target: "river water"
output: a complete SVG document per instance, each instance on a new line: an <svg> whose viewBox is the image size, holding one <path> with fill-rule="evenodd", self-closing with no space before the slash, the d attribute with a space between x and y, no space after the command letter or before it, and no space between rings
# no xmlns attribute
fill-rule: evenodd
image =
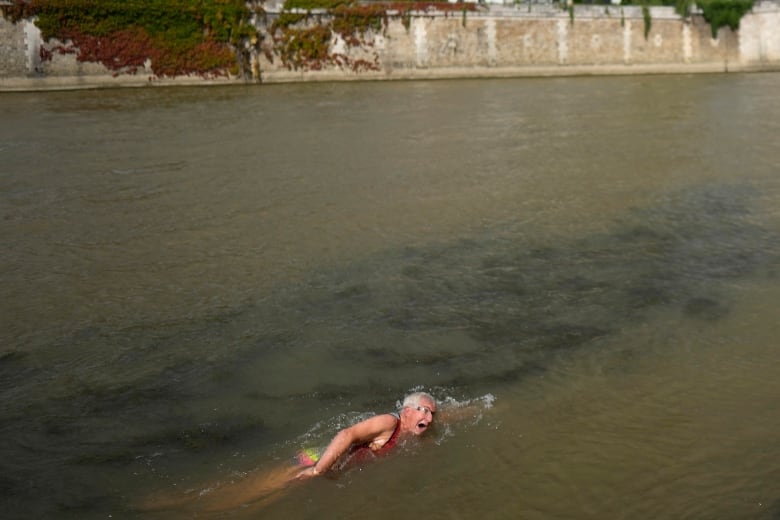
<svg viewBox="0 0 780 520"><path fill-rule="evenodd" d="M147 496L219 493L213 489L283 463L301 446L325 443L338 428L367 414L391 410L406 392L422 387L451 408L470 403L467 419L439 426L419 442L380 462L291 488L273 501L220 513L227 518L505 518L687 518L780 519L780 325L780 170L780 74L285 85L224 88L144 89L0 94L0 284L0 493L7 518L175 518L207 515L194 507L148 513L138 508Z"/></svg>

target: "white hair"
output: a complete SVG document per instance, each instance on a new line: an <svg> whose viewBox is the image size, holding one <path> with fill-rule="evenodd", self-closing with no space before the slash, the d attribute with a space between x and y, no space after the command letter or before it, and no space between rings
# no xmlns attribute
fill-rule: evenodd
<svg viewBox="0 0 780 520"><path fill-rule="evenodd" d="M435 405L436 401L431 395L425 392L416 392L409 394L404 398L402 406L403 408L420 406L422 400L428 400Z"/></svg>

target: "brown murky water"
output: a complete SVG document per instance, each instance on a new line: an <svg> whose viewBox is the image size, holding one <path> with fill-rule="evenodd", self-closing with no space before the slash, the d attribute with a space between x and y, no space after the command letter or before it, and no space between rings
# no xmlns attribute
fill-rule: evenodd
<svg viewBox="0 0 780 520"><path fill-rule="evenodd" d="M780 212L778 74L302 85L219 89L162 89L0 95L0 238L4 246L0 274L4 295L0 310L0 417L3 502L16 518L97 518L148 517L134 508L149 493L197 492L274 467L304 445L320 444L362 414L389 410L411 388L424 387L443 401L495 401L468 420L434 430L426 441L380 463L292 489L269 505L241 507L223 514L234 518L396 518L410 514L439 518L780 518L780 358L776 301L780 295ZM195 513L173 509L153 516L173 519Z"/></svg>

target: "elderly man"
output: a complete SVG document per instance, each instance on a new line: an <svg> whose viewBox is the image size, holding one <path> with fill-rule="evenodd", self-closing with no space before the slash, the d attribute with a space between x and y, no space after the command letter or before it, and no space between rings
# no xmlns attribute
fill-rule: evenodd
<svg viewBox="0 0 780 520"><path fill-rule="evenodd" d="M429 428L437 409L435 399L427 393L417 392L405 396L400 412L377 415L339 431L321 455L313 450L306 450L298 454L296 465L285 464L276 468L270 468L249 474L246 478L220 486L209 486L202 492L148 497L137 506L140 511L150 511L166 509L174 509L190 513L227 510L252 503L265 504L277 497L293 482L310 478L324 473L333 468L337 461L343 457L343 464L339 461L339 468L388 453L403 436L419 436Z"/></svg>
<svg viewBox="0 0 780 520"><path fill-rule="evenodd" d="M329 470L340 457L346 453L350 462L360 462L370 455L377 456L382 455L390 451L401 437L407 435L420 435L426 431L432 422L436 411L436 402L432 396L423 392L416 392L406 396L400 412L377 415L342 430L336 435L321 455L308 451L299 454L298 459L300 464L307 467L295 476L299 479L304 479L319 475Z"/></svg>

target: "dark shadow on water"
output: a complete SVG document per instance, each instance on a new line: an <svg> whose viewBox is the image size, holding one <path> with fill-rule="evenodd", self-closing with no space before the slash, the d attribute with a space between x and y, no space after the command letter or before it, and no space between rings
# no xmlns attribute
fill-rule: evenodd
<svg viewBox="0 0 780 520"><path fill-rule="evenodd" d="M338 340L337 360L375 372L384 368L388 387L402 389L404 384L394 385L399 373L411 366L431 367L432 383L445 387L463 385L470 377L446 367L466 367L477 386L487 385L493 375L501 382L511 373L523 374L526 366L544 366L546 358L570 349L578 349L629 324L653 310L664 308L677 311L681 319L716 321L728 315L731 304L721 289L724 281L769 273L778 263L779 236L757 225L750 219L753 191L734 184L693 189L656 207L637 210L608 232L580 237L566 243L538 245L520 229L508 229L480 237L425 249L407 249L383 258L369 258L364 265L356 264L341 272L322 273L286 305L333 328L348 327L377 340L371 344ZM424 338L457 331L463 340L450 348ZM489 358L501 359L490 366Z"/></svg>

